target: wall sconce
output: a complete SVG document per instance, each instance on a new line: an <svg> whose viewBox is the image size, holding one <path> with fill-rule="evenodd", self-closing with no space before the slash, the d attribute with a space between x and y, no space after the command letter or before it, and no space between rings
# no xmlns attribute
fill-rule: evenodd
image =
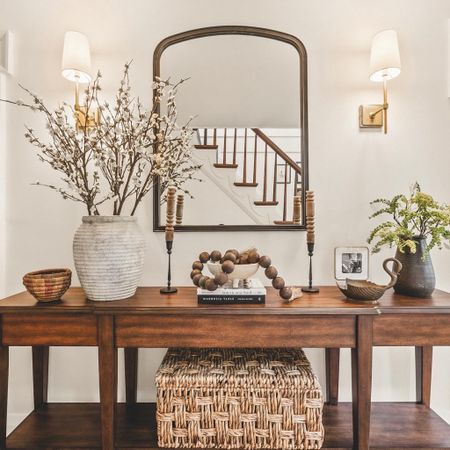
<svg viewBox="0 0 450 450"><path fill-rule="evenodd" d="M99 123L99 115L97 110L94 114L87 115L86 107L80 105L79 98L79 84L85 84L91 82L91 59L89 42L87 36L81 33L73 31L65 32L62 62L62 76L70 81L75 82L75 104L74 106L77 130L80 130L92 128Z"/></svg>
<svg viewBox="0 0 450 450"><path fill-rule="evenodd" d="M359 109L359 114L360 128L382 128L384 125L384 133L387 134L387 111L388 107L387 94L387 81L397 77L401 71L401 65L397 34L395 30L387 30L379 32L373 39L372 43L370 61L370 72L371 70L370 80L376 82L383 82L383 104L367 105L361 105Z"/></svg>

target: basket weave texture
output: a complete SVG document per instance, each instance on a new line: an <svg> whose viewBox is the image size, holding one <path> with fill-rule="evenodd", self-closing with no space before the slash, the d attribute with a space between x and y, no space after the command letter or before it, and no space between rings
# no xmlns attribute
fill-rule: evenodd
<svg viewBox="0 0 450 450"><path fill-rule="evenodd" d="M320 449L325 435L322 423L323 399L320 385L302 349L169 349L157 373L157 413L158 445L163 448L279 449Z"/></svg>

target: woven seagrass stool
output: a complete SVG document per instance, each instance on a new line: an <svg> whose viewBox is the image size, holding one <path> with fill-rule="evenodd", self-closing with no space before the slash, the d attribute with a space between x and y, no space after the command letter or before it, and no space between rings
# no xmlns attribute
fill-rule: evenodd
<svg viewBox="0 0 450 450"><path fill-rule="evenodd" d="M157 373L156 379L157 391L157 411L158 445L163 448L275 449L318 449L322 446L324 434L322 422L323 400L321 388L308 360L301 349L169 349Z"/></svg>

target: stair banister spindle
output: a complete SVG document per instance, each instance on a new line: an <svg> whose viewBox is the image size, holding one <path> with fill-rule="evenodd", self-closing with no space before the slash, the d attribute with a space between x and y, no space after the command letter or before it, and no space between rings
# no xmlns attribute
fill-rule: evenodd
<svg viewBox="0 0 450 450"><path fill-rule="evenodd" d="M217 128L214 128L213 131L213 145L216 146L217 144Z"/></svg>
<svg viewBox="0 0 450 450"><path fill-rule="evenodd" d="M255 133L254 144L254 157L253 176L253 183L256 183L257 169L257 141L258 137Z"/></svg>
<svg viewBox="0 0 450 450"><path fill-rule="evenodd" d="M208 129L206 128L204 128L203 145L207 145L208 137Z"/></svg>
<svg viewBox="0 0 450 450"><path fill-rule="evenodd" d="M236 160L237 146L237 128L234 128L234 136L233 153L233 164L236 164Z"/></svg>
<svg viewBox="0 0 450 450"><path fill-rule="evenodd" d="M284 192L283 211L283 221L285 222L287 218L287 197L288 173L288 169L287 162L285 162L285 167L284 165L285 170L284 179Z"/></svg>
<svg viewBox="0 0 450 450"><path fill-rule="evenodd" d="M264 163L264 176L263 195L263 202L266 202L267 200L267 164L268 150L268 146L266 142L265 144Z"/></svg>
<svg viewBox="0 0 450 450"><path fill-rule="evenodd" d="M224 135L223 152L223 164L226 165L226 161L227 145L227 128L224 128Z"/></svg>
<svg viewBox="0 0 450 450"><path fill-rule="evenodd" d="M276 198L277 192L276 194L277 184L277 154L275 154L274 166L273 181L273 202L276 202Z"/></svg>
<svg viewBox="0 0 450 450"><path fill-rule="evenodd" d="M247 171L247 128L245 128L244 137L244 152L243 171L243 183L246 183L247 181L247 175L246 177Z"/></svg>

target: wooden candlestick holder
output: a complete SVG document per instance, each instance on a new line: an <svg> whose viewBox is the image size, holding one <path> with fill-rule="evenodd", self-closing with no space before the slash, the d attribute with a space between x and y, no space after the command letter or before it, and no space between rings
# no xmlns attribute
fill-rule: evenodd
<svg viewBox="0 0 450 450"><path fill-rule="evenodd" d="M313 278L312 271L312 259L314 251L315 235L315 218L314 191L306 191L306 225L307 237L306 235L308 253L309 257L309 282L308 286L303 287L302 292L315 293L319 292L319 288L313 286L312 282Z"/></svg>
<svg viewBox="0 0 450 450"><path fill-rule="evenodd" d="M171 286L171 257L173 245L174 231L175 207L175 200L176 190L173 186L168 188L167 203L167 209L166 216L167 214L165 233L166 247L168 258L168 267L167 286L159 290L163 294L167 294L176 293L177 289Z"/></svg>

